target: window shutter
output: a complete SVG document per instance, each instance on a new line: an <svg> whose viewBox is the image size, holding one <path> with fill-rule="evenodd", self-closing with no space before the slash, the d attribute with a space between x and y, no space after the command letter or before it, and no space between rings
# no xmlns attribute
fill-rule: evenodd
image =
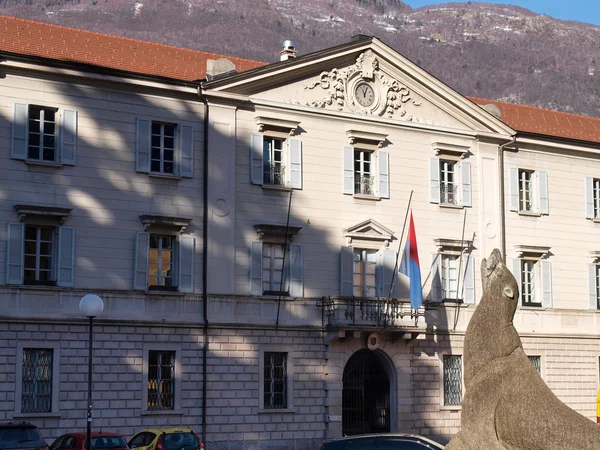
<svg viewBox="0 0 600 450"><path fill-rule="evenodd" d="M596 279L597 268L596 264L588 264L588 285L589 305L589 309L594 310L598 310L597 283L597 277Z"/></svg>
<svg viewBox="0 0 600 450"><path fill-rule="evenodd" d="M461 165L462 185L462 200L463 206L470 207L472 206L472 198L471 175L471 165L469 162L463 161Z"/></svg>
<svg viewBox="0 0 600 450"><path fill-rule="evenodd" d="M263 295L262 277L262 264L263 254L262 256L263 247L262 242L259 241L251 243L251 250L250 273L250 295Z"/></svg>
<svg viewBox="0 0 600 450"><path fill-rule="evenodd" d="M149 233L138 232L136 235L135 258L134 271L134 283L133 290L147 290L148 286L147 275L148 277L148 264L149 242Z"/></svg>
<svg viewBox="0 0 600 450"><path fill-rule="evenodd" d="M343 147L343 193L353 195L354 193L354 147Z"/></svg>
<svg viewBox="0 0 600 450"><path fill-rule="evenodd" d="M391 298L396 298L397 280L394 278L395 274L394 268L396 263L396 252L389 250L383 250L381 260L381 268L380 273L382 277L382 291L379 296L386 298L391 295ZM390 287L392 287L391 294L390 293Z"/></svg>
<svg viewBox="0 0 600 450"><path fill-rule="evenodd" d="M253 133L251 137L251 162L250 160L251 182L253 184L262 185L264 180L263 167L263 156L264 138L262 134ZM262 293L262 286L261 288L261 295ZM261 252L262 255L262 249Z"/></svg>
<svg viewBox="0 0 600 450"><path fill-rule="evenodd" d="M290 245L289 257L290 259L290 285L289 292L291 297L304 297L303 288L303 263L302 246L298 245Z"/></svg>
<svg viewBox="0 0 600 450"><path fill-rule="evenodd" d="M75 236L75 229L71 227L59 227L58 234L58 253L57 276L57 286L73 287L74 281L74 258Z"/></svg>
<svg viewBox="0 0 600 450"><path fill-rule="evenodd" d="M547 172L538 172L538 198L539 212L542 214L549 214L549 209L548 186L548 177Z"/></svg>
<svg viewBox="0 0 600 450"><path fill-rule="evenodd" d="M433 302L442 302L442 292L441 267L441 253L432 253L432 263L431 267L430 272L432 278L431 287L430 300Z"/></svg>
<svg viewBox="0 0 600 450"><path fill-rule="evenodd" d="M77 111L71 110L64 110L62 116L61 143L61 164L68 165L75 165L76 161L77 122Z"/></svg>
<svg viewBox="0 0 600 450"><path fill-rule="evenodd" d="M12 140L11 149L11 158L16 159L24 160L27 158L28 132L28 104L14 103L13 108Z"/></svg>
<svg viewBox="0 0 600 450"><path fill-rule="evenodd" d="M340 261L341 261L340 268L340 278L341 282L340 289L340 295L344 297L349 297L353 296L353 251L352 247L342 247Z"/></svg>
<svg viewBox="0 0 600 450"><path fill-rule="evenodd" d="M585 177L585 215L586 219L594 219L594 202L593 181L593 177Z"/></svg>
<svg viewBox="0 0 600 450"><path fill-rule="evenodd" d="M151 121L148 119L137 118L136 145L136 171L146 173L150 172L150 158L151 136Z"/></svg>
<svg viewBox="0 0 600 450"><path fill-rule="evenodd" d="M180 144L180 176L189 178L193 177L194 167L194 132L193 127L186 125L180 125L180 132L179 140Z"/></svg>
<svg viewBox="0 0 600 450"><path fill-rule="evenodd" d="M289 169L290 173L289 180L289 187L295 189L302 189L302 141L298 139L289 139Z"/></svg>
<svg viewBox="0 0 600 450"><path fill-rule="evenodd" d="M378 175L379 187L379 196L382 198L390 198L390 191L389 168L389 152L380 150L378 153L378 157L379 161L378 167L379 171Z"/></svg>
<svg viewBox="0 0 600 450"><path fill-rule="evenodd" d="M552 287L551 264L549 261L540 261L541 267L542 291L542 306L546 308L552 308Z"/></svg>
<svg viewBox="0 0 600 450"><path fill-rule="evenodd" d="M6 284L23 284L23 261L24 255L23 251L24 247L23 241L24 235L24 225L21 223L9 223L8 226L7 261L7 271Z"/></svg>
<svg viewBox="0 0 600 450"><path fill-rule="evenodd" d="M429 166L430 188L430 203L440 203L440 166L439 159L435 157L431 157L429 160Z"/></svg>
<svg viewBox="0 0 600 450"><path fill-rule="evenodd" d="M510 194L510 210L519 212L519 185L518 172L518 168L510 168L509 176Z"/></svg>
<svg viewBox="0 0 600 450"><path fill-rule="evenodd" d="M516 258L518 259L513 259L513 263L512 272L516 280L519 292L518 297L519 302L521 298L520 293L520 292L522 288L521 271L521 259Z"/></svg>
<svg viewBox="0 0 600 450"><path fill-rule="evenodd" d="M181 235L179 238L179 275L178 288L179 292L190 293L194 293L194 263L195 241L194 237L185 235Z"/></svg>
<svg viewBox="0 0 600 450"><path fill-rule="evenodd" d="M469 304L475 304L475 261L473 255L463 255L464 274L463 287L463 299L464 303Z"/></svg>

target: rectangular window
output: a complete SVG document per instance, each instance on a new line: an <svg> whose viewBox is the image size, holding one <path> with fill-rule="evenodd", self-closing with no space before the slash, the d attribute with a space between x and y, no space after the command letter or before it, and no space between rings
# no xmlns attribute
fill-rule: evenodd
<svg viewBox="0 0 600 450"><path fill-rule="evenodd" d="M596 264L595 266L594 264L594 275L595 283L594 287L595 297L595 305L596 309L600 309L600 264Z"/></svg>
<svg viewBox="0 0 600 450"><path fill-rule="evenodd" d="M288 394L287 358L288 354L283 352L264 352L264 409L280 409L287 408L288 404L287 400Z"/></svg>
<svg viewBox="0 0 600 450"><path fill-rule="evenodd" d="M159 351L149 350L148 369L147 404L148 410L173 410L175 407L175 361L176 351Z"/></svg>
<svg viewBox="0 0 600 450"><path fill-rule="evenodd" d="M538 266L538 261L534 260L521 260L521 297L523 306L541 306L541 299L538 299L536 292L536 285Z"/></svg>
<svg viewBox="0 0 600 450"><path fill-rule="evenodd" d="M21 387L21 413L44 413L52 411L53 357L53 349L39 349L23 348L22 358Z"/></svg>
<svg viewBox="0 0 600 450"><path fill-rule="evenodd" d="M444 160L440 160L440 203L445 204L458 204L458 198L457 167L457 163L454 161Z"/></svg>
<svg viewBox="0 0 600 450"><path fill-rule="evenodd" d="M262 264L263 274L262 272L263 293L268 292L282 292L282 280L285 286L285 280L282 279L284 258L284 245L278 244L263 243Z"/></svg>
<svg viewBox="0 0 600 450"><path fill-rule="evenodd" d="M162 173L172 175L174 174L175 160L175 150L177 125L170 123L164 123L153 121L151 127L151 148L150 171L156 173Z"/></svg>
<svg viewBox="0 0 600 450"><path fill-rule="evenodd" d="M176 288L176 278L174 278L175 244L175 236L152 234L149 236L148 281L149 288L155 287L160 288Z"/></svg>
<svg viewBox="0 0 600 450"><path fill-rule="evenodd" d="M354 193L364 195L374 195L374 178L372 170L372 158L373 152L364 150L354 150L354 168L355 178L354 176L355 186Z"/></svg>
<svg viewBox="0 0 600 450"><path fill-rule="evenodd" d="M443 298L446 300L458 300L457 294L458 284L458 265L459 257L455 255L444 255L442 257L442 278Z"/></svg>
<svg viewBox="0 0 600 450"><path fill-rule="evenodd" d="M444 397L444 406L460 406L462 399L462 356L458 355L443 355L443 375Z"/></svg>
<svg viewBox="0 0 600 450"><path fill-rule="evenodd" d="M269 185L281 186L285 185L284 145L284 139L270 138L265 136L263 143L263 183Z"/></svg>
<svg viewBox="0 0 600 450"><path fill-rule="evenodd" d="M29 105L28 118L29 118L28 129L28 146L27 155L28 159L52 162L56 161L56 124L57 110L53 108L49 108L41 106Z"/></svg>
<svg viewBox="0 0 600 450"><path fill-rule="evenodd" d="M376 276L377 250L363 249L353 249L353 276L354 296L361 297L376 297Z"/></svg>
<svg viewBox="0 0 600 450"><path fill-rule="evenodd" d="M593 179L593 214L594 214L593 218L598 219L600 219L600 179Z"/></svg>
<svg viewBox="0 0 600 450"><path fill-rule="evenodd" d="M53 264L56 234L54 227L29 226L25 226L24 233L24 284L44 284L53 282L55 278L53 271Z"/></svg>
<svg viewBox="0 0 600 450"><path fill-rule="evenodd" d="M541 375L541 356L528 356L529 361L530 361L538 373L539 374Z"/></svg>
<svg viewBox="0 0 600 450"><path fill-rule="evenodd" d="M528 170L519 169L518 173L519 193L519 211L533 211L534 207L533 176L535 172Z"/></svg>

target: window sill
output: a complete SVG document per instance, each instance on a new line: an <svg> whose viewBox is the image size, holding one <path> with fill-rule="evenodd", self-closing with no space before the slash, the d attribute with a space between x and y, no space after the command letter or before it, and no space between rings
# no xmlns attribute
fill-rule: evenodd
<svg viewBox="0 0 600 450"><path fill-rule="evenodd" d="M152 290L148 290L144 291L146 295L159 296L171 296L182 297L186 294L178 291L174 291L162 290L154 289Z"/></svg>
<svg viewBox="0 0 600 450"><path fill-rule="evenodd" d="M62 414L59 412L50 412L48 413L14 413L13 415L13 419L17 419L38 418L62 418Z"/></svg>
<svg viewBox="0 0 600 450"><path fill-rule="evenodd" d="M176 181L181 179L181 177L177 175L163 174L162 173L148 172L148 176L154 178L159 178L164 179L175 180Z"/></svg>
<svg viewBox="0 0 600 450"><path fill-rule="evenodd" d="M29 159L25 159L24 162L28 165L40 166L53 167L59 168L62 167L62 164L56 162L46 161L42 161Z"/></svg>
<svg viewBox="0 0 600 450"><path fill-rule="evenodd" d="M22 284L18 285L12 284L8 284L5 286L16 288L28 290L45 290L60 291L65 290L65 287L61 286L51 285L38 285Z"/></svg>
<svg viewBox="0 0 600 450"><path fill-rule="evenodd" d="M271 191L288 192L292 191L292 188L286 186L274 185L262 185L263 191Z"/></svg>
<svg viewBox="0 0 600 450"><path fill-rule="evenodd" d="M542 214L538 212L528 211L518 211L518 213L520 216L531 217L541 217L542 215Z"/></svg>
<svg viewBox="0 0 600 450"><path fill-rule="evenodd" d="M183 411L181 410L142 410L140 414L143 416L156 416L167 415L171 416L178 415L183 415Z"/></svg>
<svg viewBox="0 0 600 450"><path fill-rule="evenodd" d="M292 408L278 409L271 409L259 408L258 410L258 414L295 414L295 412Z"/></svg>
<svg viewBox="0 0 600 450"><path fill-rule="evenodd" d="M440 406L440 411L460 411L462 410L462 406Z"/></svg>
<svg viewBox="0 0 600 450"><path fill-rule="evenodd" d="M440 203L439 206L440 208L457 209L463 209L464 207L464 205L448 203Z"/></svg>
<svg viewBox="0 0 600 450"><path fill-rule="evenodd" d="M535 306L529 305L525 306L523 305L519 305L518 309L522 310L539 311L544 311L550 308L543 307L540 303L540 306Z"/></svg>
<svg viewBox="0 0 600 450"><path fill-rule="evenodd" d="M353 197L354 199L361 200L380 201L381 199L382 198L378 196L370 195L354 194Z"/></svg>
<svg viewBox="0 0 600 450"><path fill-rule="evenodd" d="M593 218L591 219L593 223L600 223L600 218Z"/></svg>

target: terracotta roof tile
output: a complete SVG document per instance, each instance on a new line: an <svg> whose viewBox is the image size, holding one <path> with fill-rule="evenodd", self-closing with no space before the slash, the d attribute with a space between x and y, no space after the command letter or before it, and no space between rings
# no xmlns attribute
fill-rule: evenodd
<svg viewBox="0 0 600 450"><path fill-rule="evenodd" d="M481 106L488 104L494 104L500 109L502 121L517 131L547 135L557 137L600 143L600 119L543 109L529 106L513 104L473 97L466 98Z"/></svg>
<svg viewBox="0 0 600 450"><path fill-rule="evenodd" d="M206 78L206 60L223 58L223 55L179 48L165 45L63 27L5 16L0 16L0 51L17 54L52 59L67 62L81 63L143 75L163 77L183 81L193 81ZM239 72L266 65L266 63L233 57L227 57Z"/></svg>

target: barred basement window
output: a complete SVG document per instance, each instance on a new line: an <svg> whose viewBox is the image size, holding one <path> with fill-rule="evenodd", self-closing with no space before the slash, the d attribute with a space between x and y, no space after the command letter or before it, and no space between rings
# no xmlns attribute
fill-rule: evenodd
<svg viewBox="0 0 600 450"><path fill-rule="evenodd" d="M264 352L264 409L280 409L287 408L287 353L279 352Z"/></svg>
<svg viewBox="0 0 600 450"><path fill-rule="evenodd" d="M443 372L444 394L444 406L460 406L462 399L462 357L458 355L443 355Z"/></svg>
<svg viewBox="0 0 600 450"><path fill-rule="evenodd" d="M22 375L21 406L21 413L43 413L52 411L52 397L53 349L24 349L23 350Z"/></svg>
<svg viewBox="0 0 600 450"><path fill-rule="evenodd" d="M538 373L539 374L541 375L541 357L539 356L528 356L528 358Z"/></svg>
<svg viewBox="0 0 600 450"><path fill-rule="evenodd" d="M173 410L175 403L175 351L157 351L149 350L148 381L148 410Z"/></svg>

